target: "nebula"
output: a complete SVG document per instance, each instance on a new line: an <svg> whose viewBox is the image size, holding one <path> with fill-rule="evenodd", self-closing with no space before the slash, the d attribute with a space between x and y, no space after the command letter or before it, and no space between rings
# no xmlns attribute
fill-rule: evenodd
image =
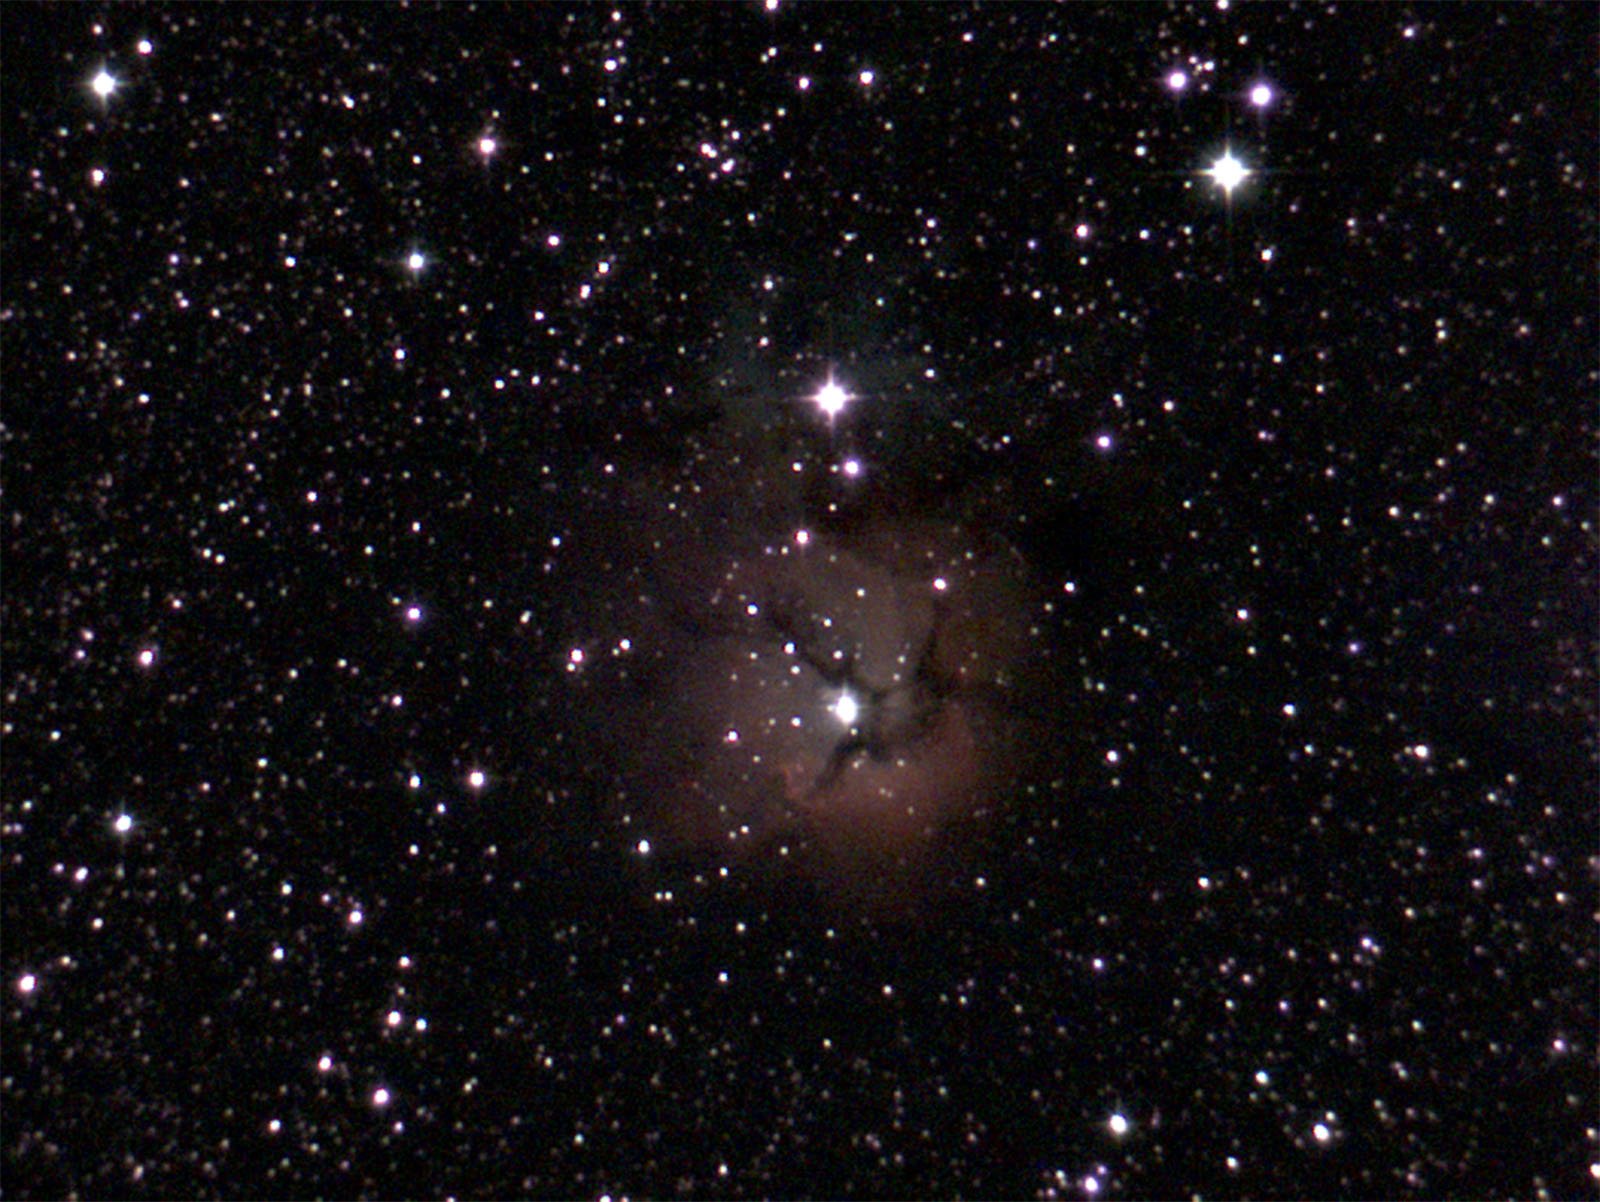
<svg viewBox="0 0 1600 1202"><path fill-rule="evenodd" d="M657 854L715 866L774 867L804 873L828 897L898 904L920 892L941 848L990 814L1012 789L1036 745L1039 707L1047 703L1034 655L1038 595L1021 555L974 520L971 504L959 500L916 501L887 487L808 490L797 460L751 440L728 435L678 471L626 471L607 544L619 615L629 635L629 657L591 702L619 777L615 795L629 830L643 834Z"/></svg>

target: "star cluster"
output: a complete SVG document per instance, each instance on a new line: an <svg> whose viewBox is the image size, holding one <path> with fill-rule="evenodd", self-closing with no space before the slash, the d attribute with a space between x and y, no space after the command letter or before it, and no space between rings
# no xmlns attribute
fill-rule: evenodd
<svg viewBox="0 0 1600 1202"><path fill-rule="evenodd" d="M1597 624L1596 12L1583 6L820 6L771 1L735 6L9 7L0 29L0 338L4 620L0 630L0 1185L9 1197L1593 1197L1600 1189L1597 1035Z"/></svg>

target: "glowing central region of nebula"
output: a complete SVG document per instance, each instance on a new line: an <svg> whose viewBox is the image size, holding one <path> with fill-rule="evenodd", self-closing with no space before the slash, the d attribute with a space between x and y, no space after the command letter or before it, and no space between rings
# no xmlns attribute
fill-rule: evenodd
<svg viewBox="0 0 1600 1202"><path fill-rule="evenodd" d="M616 554L637 633L629 682L595 702L621 782L617 793L630 829L643 831L660 854L745 866L775 859L800 868L829 891L853 897L915 889L917 876L947 836L989 813L1006 794L1026 758L1038 690L1032 677L1035 594L1025 562L1003 539L983 534L960 512L877 499L806 524L804 507L779 490L782 471L736 454L720 486L701 486L661 520L659 498L674 493L660 478L640 486L638 512L658 515L630 521L635 540Z"/></svg>
<svg viewBox="0 0 1600 1202"><path fill-rule="evenodd" d="M875 848L900 857L936 834L955 816L984 807L984 775L993 769L995 710L1003 701L1010 664L1025 651L1010 556L1002 548L978 553L962 542L960 529L898 522L857 531L848 539L823 534L772 555L729 565L720 578L708 581L699 621L707 642L678 685L686 722L696 729L685 742L684 803L673 811L691 816L692 828L714 839L758 841L796 824L834 853Z"/></svg>

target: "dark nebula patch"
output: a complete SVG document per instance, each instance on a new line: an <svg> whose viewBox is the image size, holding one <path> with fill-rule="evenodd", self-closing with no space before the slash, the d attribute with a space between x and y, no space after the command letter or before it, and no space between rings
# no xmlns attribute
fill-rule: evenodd
<svg viewBox="0 0 1600 1202"><path fill-rule="evenodd" d="M931 867L959 861L962 842L1004 803L1049 742L1059 714L1039 636L1043 597L1020 553L998 533L978 490L887 488L838 470L844 456L789 454L770 437L720 432L698 442L692 470L618 468L605 541L610 597L634 635L599 658L582 725L617 778L613 792L628 837L665 860L682 859L705 871L738 870L768 882L802 876L832 900L894 908L914 905L929 889Z"/></svg>

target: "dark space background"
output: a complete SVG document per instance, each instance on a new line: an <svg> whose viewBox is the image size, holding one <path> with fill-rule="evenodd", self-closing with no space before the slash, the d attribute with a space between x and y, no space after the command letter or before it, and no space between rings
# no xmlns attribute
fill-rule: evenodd
<svg viewBox="0 0 1600 1202"><path fill-rule="evenodd" d="M5 6L3 38L3 1049L4 1193L16 1197L354 1196L1593 1197L1600 1188L1596 1050L1596 11L1590 6L782 6ZM842 875L816 870L832 811L789 829L767 781L732 775L690 800L652 753L683 755L729 669L707 589L796 530L934 517L1015 557L1029 597L995 614L1027 625L994 725L1028 754L908 852L861 844ZM760 848L728 856L671 828L733 798L778 824ZM830 424L810 400L831 373L856 399ZM910 775L952 754L933 738L903 744ZM1205 173L1227 148L1252 173L1234 190ZM905 889L886 907L855 886L892 877ZM763 683L739 717L777 718Z"/></svg>

